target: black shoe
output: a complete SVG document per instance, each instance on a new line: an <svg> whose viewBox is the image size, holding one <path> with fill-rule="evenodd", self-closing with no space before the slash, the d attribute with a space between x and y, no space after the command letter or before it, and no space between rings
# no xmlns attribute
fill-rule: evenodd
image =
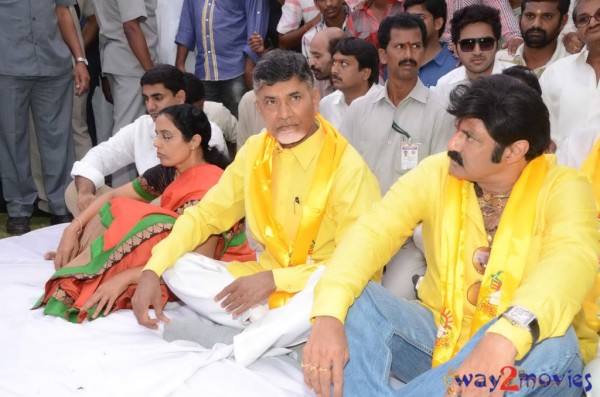
<svg viewBox="0 0 600 397"><path fill-rule="evenodd" d="M51 225L55 225L65 223L69 223L73 220L73 216L69 214L67 215L59 215L51 214L50 217L50 223Z"/></svg>
<svg viewBox="0 0 600 397"><path fill-rule="evenodd" d="M6 229L8 234L21 235L31 231L30 224L30 217L25 216L23 217L12 217L8 216L6 224Z"/></svg>

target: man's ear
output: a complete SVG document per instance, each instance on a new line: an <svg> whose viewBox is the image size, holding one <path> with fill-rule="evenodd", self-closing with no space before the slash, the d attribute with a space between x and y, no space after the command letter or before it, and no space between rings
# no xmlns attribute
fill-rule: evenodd
<svg viewBox="0 0 600 397"><path fill-rule="evenodd" d="M185 91L183 90L179 90L175 95L175 97L177 100L179 104L181 104L185 103L186 97Z"/></svg>
<svg viewBox="0 0 600 397"><path fill-rule="evenodd" d="M434 29L437 33L441 29L444 22L444 19L441 17L439 17L434 19Z"/></svg>
<svg viewBox="0 0 600 397"><path fill-rule="evenodd" d="M506 148L505 153L504 159L508 164L512 164L517 162L524 158L526 154L529 150L529 142L525 140L518 140L513 143Z"/></svg>
<svg viewBox="0 0 600 397"><path fill-rule="evenodd" d="M385 49L379 48L378 51L380 62L380 63L385 64L387 64L387 54Z"/></svg>
<svg viewBox="0 0 600 397"><path fill-rule="evenodd" d="M562 30L568 21L569 17L569 16L568 12L567 14L563 15L561 19L560 25L560 29L562 32Z"/></svg>
<svg viewBox="0 0 600 397"><path fill-rule="evenodd" d="M361 77L363 81L368 81L370 77L373 72L371 69L372 68L365 67L360 71Z"/></svg>

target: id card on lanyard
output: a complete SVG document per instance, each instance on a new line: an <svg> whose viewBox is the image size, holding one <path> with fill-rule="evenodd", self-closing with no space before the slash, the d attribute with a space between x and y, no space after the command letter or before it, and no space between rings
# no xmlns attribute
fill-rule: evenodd
<svg viewBox="0 0 600 397"><path fill-rule="evenodd" d="M407 138L407 142L402 144L400 148L401 150L400 154L401 158L401 170L410 170L416 167L418 163L418 146L411 143L411 137L409 133L404 130L394 121L392 125L392 129L396 132Z"/></svg>

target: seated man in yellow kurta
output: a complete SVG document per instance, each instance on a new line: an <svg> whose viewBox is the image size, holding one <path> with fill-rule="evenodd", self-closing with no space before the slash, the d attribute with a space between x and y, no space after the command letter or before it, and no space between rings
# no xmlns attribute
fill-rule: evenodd
<svg viewBox="0 0 600 397"><path fill-rule="evenodd" d="M159 320L168 321L160 309L160 275L177 296L199 313L218 323L240 328L256 319L268 302L270 307L280 306L292 295L302 290L313 271L327 261L350 225L380 197L376 179L360 156L332 126L317 113L319 99L308 64L302 55L276 49L261 59L254 70L254 88L257 108L266 125L266 130L248 140L216 185L207 193L198 205L187 209L175 224L170 236L153 248L151 259L145 267L132 302L138 323L155 329ZM212 235L223 233L244 217L250 234L264 249L256 262L224 264L189 252ZM156 318L150 318L148 312L151 305L156 309Z"/></svg>
<svg viewBox="0 0 600 397"><path fill-rule="evenodd" d="M598 271L599 238L594 197L588 180L576 170L557 165L554 155L543 155L551 137L548 111L537 92L509 76L488 76L452 92L449 112L457 118L457 131L448 144L448 153L432 156L398 180L380 202L358 220L337 248L315 289L314 324L303 356L305 381L323 396L329 396L332 382L336 396L375 396L490 396L515 395L577 397L599 384L583 371L583 364L596 355L598 328L596 300L589 296ZM418 288L418 302L399 300L370 280L397 250L421 221L428 269ZM388 380L391 375L405 384L399 388Z"/></svg>

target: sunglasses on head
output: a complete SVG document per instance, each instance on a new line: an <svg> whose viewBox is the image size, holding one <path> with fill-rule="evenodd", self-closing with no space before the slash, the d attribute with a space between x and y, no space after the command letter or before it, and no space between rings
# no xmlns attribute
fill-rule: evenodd
<svg viewBox="0 0 600 397"><path fill-rule="evenodd" d="M463 52L470 52L474 51L476 44L479 44L480 50L483 51L488 51L493 49L496 43L496 39L492 37L484 37L482 38L473 38L465 39L458 41L459 46Z"/></svg>

